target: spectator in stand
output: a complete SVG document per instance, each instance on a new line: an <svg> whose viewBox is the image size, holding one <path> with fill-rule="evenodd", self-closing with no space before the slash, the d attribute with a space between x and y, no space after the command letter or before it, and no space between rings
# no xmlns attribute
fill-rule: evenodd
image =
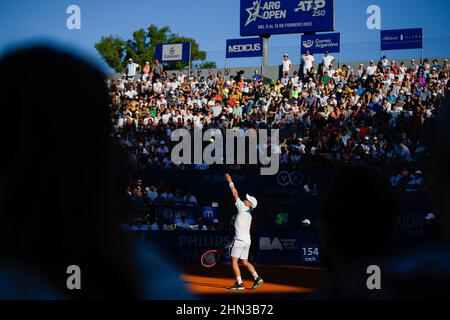
<svg viewBox="0 0 450 320"><path fill-rule="evenodd" d="M169 186L166 191L162 192L160 196L160 200L164 202L174 202L175 200L175 196L172 192L171 194L171 189Z"/></svg>
<svg viewBox="0 0 450 320"><path fill-rule="evenodd" d="M287 53L286 52L283 56L282 67L282 74L284 75L286 72L289 76L292 67L292 63Z"/></svg>
<svg viewBox="0 0 450 320"><path fill-rule="evenodd" d="M185 195L183 201L184 199L184 203L189 204L197 204L197 198L192 194L191 190L188 190Z"/></svg>
<svg viewBox="0 0 450 320"><path fill-rule="evenodd" d="M310 196L317 196L318 194L318 188L316 183L315 182L313 177L311 175L309 178L308 176L306 183L303 188L305 193Z"/></svg>
<svg viewBox="0 0 450 320"><path fill-rule="evenodd" d="M127 75L128 79L133 80L136 75L138 69L140 70L141 68L139 64L135 63L134 62L132 58L130 58L125 68L122 72L123 73L127 72L126 73L126 77Z"/></svg>
<svg viewBox="0 0 450 320"><path fill-rule="evenodd" d="M325 51L323 58L322 65L323 70L328 70L329 68L336 59L334 56L330 55L328 51Z"/></svg>
<svg viewBox="0 0 450 320"><path fill-rule="evenodd" d="M154 202L158 199L159 195L158 196L158 191L154 185L150 185L152 186L146 188L147 196L149 200L153 203Z"/></svg>
<svg viewBox="0 0 450 320"><path fill-rule="evenodd" d="M305 74L284 75L269 82L257 77L245 81L243 71L238 71L234 77L221 78L221 74L209 71L206 78L194 72L187 78L175 74L151 81L141 81L134 86L131 82L120 79L109 83L115 134L128 154L133 166L142 169L181 170L193 166L185 165L175 166L170 160L170 152L174 145L170 140L171 134L176 128L184 128L192 132L194 128L225 130L231 128L278 128L281 135L288 137L285 151L280 153L286 167L340 166L364 163L380 166L415 166L415 160L426 161L428 154L424 143L422 127L426 126L439 111L448 86L448 67L433 70L425 77L426 65L419 65L416 73L402 64L397 68L395 61L390 61L386 56L385 69L382 62L378 68L372 60L366 68L362 64L356 71L345 65L335 70L331 64L326 73L318 74L313 68ZM296 137L302 137L305 151L304 157L294 150L293 146L298 142ZM198 169L208 170L209 166L205 163L194 166ZM427 178L428 171L424 168L423 179ZM403 133L407 139L398 139ZM249 166L241 165L244 170Z"/></svg>
<svg viewBox="0 0 450 320"><path fill-rule="evenodd" d="M187 213L184 211L180 211L180 215L179 218L177 218L175 223L177 231L178 230L190 230L190 225L188 221L187 220Z"/></svg>
<svg viewBox="0 0 450 320"><path fill-rule="evenodd" d="M182 194L180 189L177 189L175 192L174 198L173 200L175 205L181 205L185 204L184 198Z"/></svg>
<svg viewBox="0 0 450 320"><path fill-rule="evenodd" d="M150 65L150 62L146 62L144 67L142 71L143 72L142 77L142 81L149 81L151 82L153 78L153 69Z"/></svg>
<svg viewBox="0 0 450 320"><path fill-rule="evenodd" d="M259 81L261 78L261 76L258 70L256 70L255 69L254 74L252 78L254 81Z"/></svg>
<svg viewBox="0 0 450 320"><path fill-rule="evenodd" d="M309 50L306 50L306 51L305 55L302 56L303 74L305 75L309 73L311 71L315 64L315 59L313 55L311 54Z"/></svg>
<svg viewBox="0 0 450 320"><path fill-rule="evenodd" d="M204 218L199 216L197 225L192 225L190 226L190 230L197 231L208 231L208 227L205 225Z"/></svg>
<svg viewBox="0 0 450 320"><path fill-rule="evenodd" d="M154 219L154 223L150 226L150 230L153 231L168 231L169 229L167 225L160 220L159 219L157 215L155 215Z"/></svg>

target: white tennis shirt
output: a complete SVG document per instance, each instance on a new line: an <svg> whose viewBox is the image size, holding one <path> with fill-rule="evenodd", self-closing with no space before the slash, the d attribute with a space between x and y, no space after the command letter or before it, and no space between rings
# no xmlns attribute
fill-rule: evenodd
<svg viewBox="0 0 450 320"><path fill-rule="evenodd" d="M236 216L234 224L235 231L235 235L234 239L242 241L248 244L251 244L250 229L252 218L252 216L250 212L250 208L245 205L244 202L238 199L235 204L237 208L238 213Z"/></svg>

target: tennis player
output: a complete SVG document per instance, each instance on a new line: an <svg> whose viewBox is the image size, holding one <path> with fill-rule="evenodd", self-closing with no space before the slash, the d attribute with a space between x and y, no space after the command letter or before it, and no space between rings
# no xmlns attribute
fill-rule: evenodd
<svg viewBox="0 0 450 320"><path fill-rule="evenodd" d="M245 290L242 280L238 262L240 259L245 267L250 271L254 279L253 290L258 288L264 283L263 278L259 277L253 265L248 262L249 249L251 244L250 229L252 218L252 210L256 208L257 204L257 199L246 194L246 200L242 201L240 199L237 191L229 174L225 174L225 178L229 184L238 212L234 223L235 233L234 239L231 248L231 258L233 271L237 282L229 289L234 290Z"/></svg>

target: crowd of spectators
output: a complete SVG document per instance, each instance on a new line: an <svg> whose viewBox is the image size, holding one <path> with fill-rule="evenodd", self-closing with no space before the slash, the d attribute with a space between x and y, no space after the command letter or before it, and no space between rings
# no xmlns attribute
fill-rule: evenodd
<svg viewBox="0 0 450 320"><path fill-rule="evenodd" d="M361 64L355 70L349 65L336 66L334 58L326 53L321 63L316 63L313 55L308 52L302 59L303 63L299 70L294 70L289 59L284 56L282 77L278 79L268 79L256 71L250 76L239 70L234 76L229 71L203 74L199 71L187 75L182 71L168 75L157 60L152 67L148 62L140 75L136 73L137 64L130 61L123 78L107 80L112 102L112 114L116 138L120 140L136 169L184 169L186 165L177 166L171 161L170 152L175 142L170 141L174 129L183 128L190 130L215 128L221 130L232 128L244 130L251 128L273 128L281 130L279 150L281 167L290 168L350 166L368 163L382 167L389 166L400 172L405 166L410 175L426 169L425 165L429 152L422 128L440 107L447 88L450 68L447 60L430 62L426 59L418 63L413 59L407 63L390 60L385 56L378 62L370 61L368 65ZM394 186L408 188L408 184L397 178L390 180ZM196 169L208 169L207 164L195 166Z"/></svg>
<svg viewBox="0 0 450 320"><path fill-rule="evenodd" d="M182 213L175 223L168 223L159 218L161 212L157 210L161 206L194 206L198 204L197 197L189 190L182 191L180 188L176 188L173 192L172 188L163 181L159 184L152 183L145 185L142 179L138 178L129 182L127 193L128 198L130 202L132 212L128 216L128 220L124 227L130 230L197 230L208 230L205 221L202 217L198 217L196 224L189 224L187 221L187 216L183 210Z"/></svg>

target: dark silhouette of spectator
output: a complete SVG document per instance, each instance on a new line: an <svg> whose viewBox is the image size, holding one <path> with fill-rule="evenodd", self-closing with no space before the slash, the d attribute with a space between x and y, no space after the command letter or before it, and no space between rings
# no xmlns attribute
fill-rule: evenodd
<svg viewBox="0 0 450 320"><path fill-rule="evenodd" d="M330 266L331 274L329 286L324 292L325 296L331 298L367 298L378 297L379 292L369 292L366 286L366 280L368 276L365 271L369 265L380 265L383 261L384 256L393 238L394 228L395 203L393 194L388 184L377 171L368 168L356 167L342 170L336 175L329 189L324 195L323 204L323 215L324 223L323 227L324 251Z"/></svg>
<svg viewBox="0 0 450 320"><path fill-rule="evenodd" d="M430 143L432 151L432 180L430 189L437 214L427 214L424 219L424 229L426 237L424 242L424 246L412 252L389 260L387 264L387 271L385 277L385 286L390 298L435 299L448 299L450 294L450 172L448 164L450 163L450 134L448 124L450 120L450 100L446 99L444 107L437 118L433 122L428 131L427 137Z"/></svg>
<svg viewBox="0 0 450 320"><path fill-rule="evenodd" d="M157 251L134 244L120 230L121 215L127 212L126 187L127 166L124 156L111 138L112 130L110 104L102 73L80 59L48 47L33 47L6 55L0 62L0 98L3 120L0 130L3 143L3 163L1 167L0 226L0 299L99 299L160 298L165 299L186 297L176 270ZM68 290L66 284L68 276L66 270L71 264L81 267L81 290Z"/></svg>

